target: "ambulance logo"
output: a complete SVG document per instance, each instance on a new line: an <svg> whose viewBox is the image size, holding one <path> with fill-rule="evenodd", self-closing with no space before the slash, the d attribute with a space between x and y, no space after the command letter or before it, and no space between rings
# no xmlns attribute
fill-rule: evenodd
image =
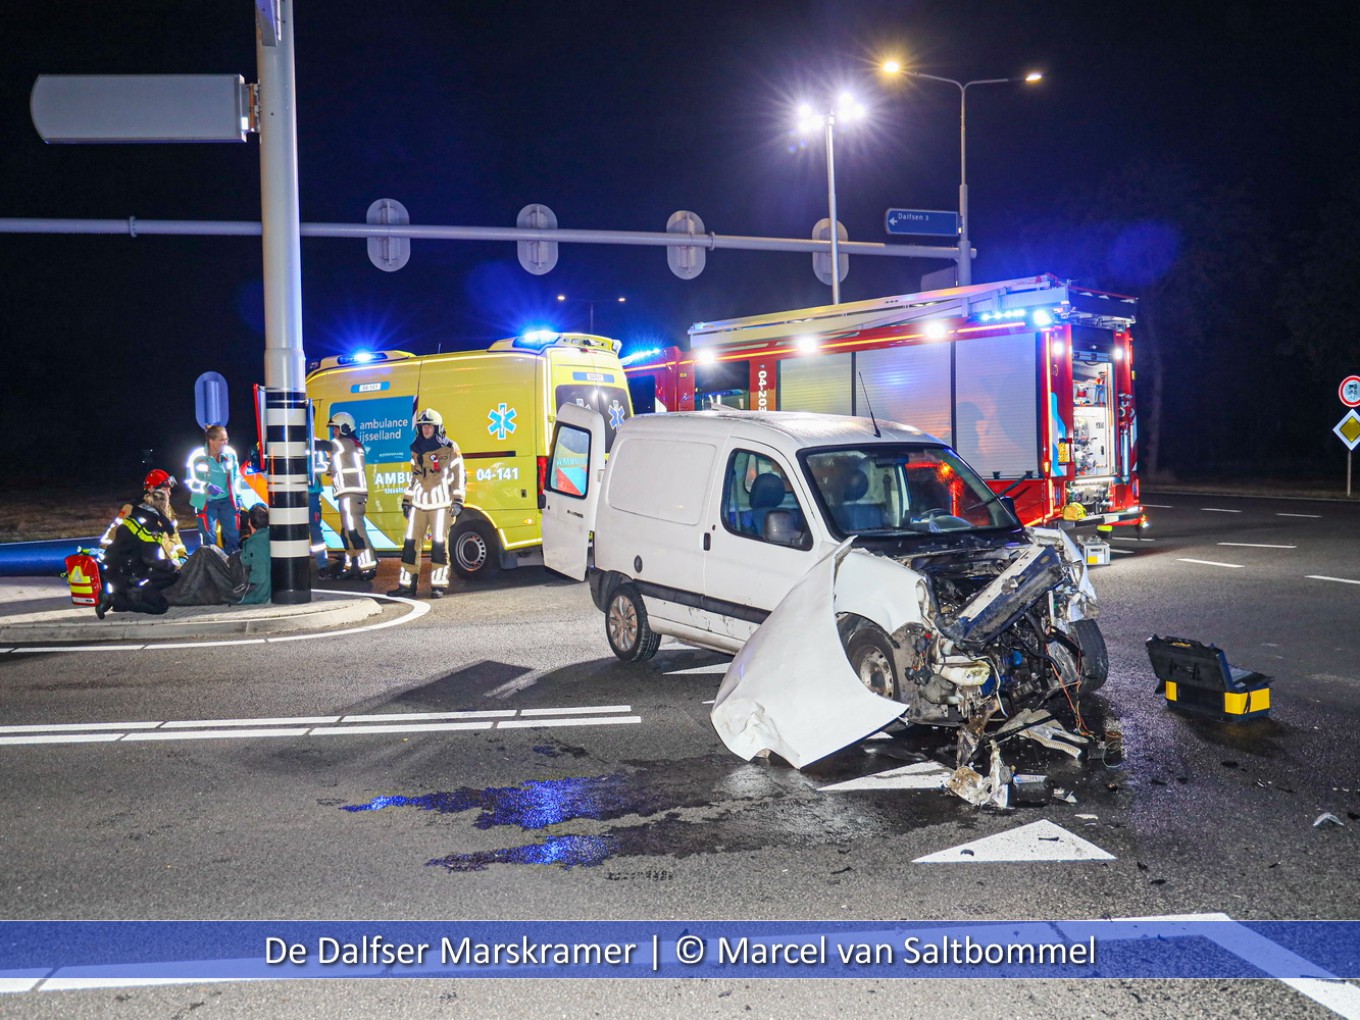
<svg viewBox="0 0 1360 1020"><path fill-rule="evenodd" d="M500 403L496 409L489 412L488 416L490 423L487 430L489 434L493 435L499 440L504 441L508 435L514 433L517 427L515 420L517 413L516 409L507 407L506 403Z"/></svg>
<svg viewBox="0 0 1360 1020"><path fill-rule="evenodd" d="M608 409L611 429L618 429L622 423L625 417L625 409L617 400L613 400Z"/></svg>

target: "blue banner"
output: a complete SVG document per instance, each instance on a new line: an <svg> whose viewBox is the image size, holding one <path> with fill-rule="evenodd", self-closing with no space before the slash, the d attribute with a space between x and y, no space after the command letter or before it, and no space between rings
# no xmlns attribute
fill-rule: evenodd
<svg viewBox="0 0 1360 1020"><path fill-rule="evenodd" d="M1242 922L1208 919L1155 919L1134 921L898 922L694 921L690 922L444 921L202 921L16 921L0 922L0 981L174 979L418 977L913 978L1203 978L1352 979L1360 977L1360 922Z"/></svg>

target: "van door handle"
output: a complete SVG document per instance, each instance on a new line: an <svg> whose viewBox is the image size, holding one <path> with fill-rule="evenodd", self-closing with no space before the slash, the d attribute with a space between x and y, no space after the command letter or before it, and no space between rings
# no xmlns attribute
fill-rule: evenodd
<svg viewBox="0 0 1360 1020"><path fill-rule="evenodd" d="M706 532L703 537L703 547L704 551L709 551L711 548L711 534Z"/></svg>

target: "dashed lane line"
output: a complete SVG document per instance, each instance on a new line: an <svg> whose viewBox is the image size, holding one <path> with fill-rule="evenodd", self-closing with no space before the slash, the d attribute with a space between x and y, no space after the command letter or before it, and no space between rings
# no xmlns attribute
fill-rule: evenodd
<svg viewBox="0 0 1360 1020"><path fill-rule="evenodd" d="M1189 558L1178 558L1178 561L1196 564L1213 566L1236 569L1242 569L1243 565L1204 560Z"/></svg>
<svg viewBox="0 0 1360 1020"><path fill-rule="evenodd" d="M1322 519L1323 515L1317 514L1288 513L1286 512L1276 512L1276 516L1299 518Z"/></svg>
<svg viewBox="0 0 1360 1020"><path fill-rule="evenodd" d="M1141 505L1145 508L1164 509L1174 509L1174 507L1170 505L1163 505L1142 503Z"/></svg>
<svg viewBox="0 0 1360 1020"><path fill-rule="evenodd" d="M579 726L635 725L643 720L626 705L612 705L456 712L275 718L155 721L0 726L0 746L191 740L196 739L236 739L381 734Z"/></svg>
<svg viewBox="0 0 1360 1020"><path fill-rule="evenodd" d="M1306 578L1347 584L1360 585L1360 580L1354 579L1333 577L1322 575L1305 575Z"/></svg>
<svg viewBox="0 0 1360 1020"><path fill-rule="evenodd" d="M1296 549L1297 545L1235 542L1220 542L1216 545L1223 546L1254 548L1273 549L1283 549L1287 550Z"/></svg>
<svg viewBox="0 0 1360 1020"><path fill-rule="evenodd" d="M1239 509L1232 509L1208 507L1202 507L1201 510L1207 512L1239 513L1244 512Z"/></svg>

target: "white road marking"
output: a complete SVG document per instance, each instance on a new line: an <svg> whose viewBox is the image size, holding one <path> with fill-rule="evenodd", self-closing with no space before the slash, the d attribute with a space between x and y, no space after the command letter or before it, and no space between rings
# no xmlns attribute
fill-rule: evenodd
<svg viewBox="0 0 1360 1020"><path fill-rule="evenodd" d="M1204 507L1200 510L1207 512L1241 513L1243 511L1239 509L1231 509L1207 507Z"/></svg>
<svg viewBox="0 0 1360 1020"><path fill-rule="evenodd" d="M1113 554L1130 555L1135 554L1135 550L1119 548L1112 548L1109 550Z"/></svg>
<svg viewBox="0 0 1360 1020"><path fill-rule="evenodd" d="M942 790L952 774L951 770L935 762L922 762L822 787L819 792L845 792L869 790L901 790L905 789L928 790Z"/></svg>
<svg viewBox="0 0 1360 1020"><path fill-rule="evenodd" d="M631 705L577 706L538 709L470 711L442 713L395 713L371 715L64 724L29 724L0 727L0 746L272 737L327 736L349 734L367 735L380 734L550 727L641 724L641 717L631 713Z"/></svg>
<svg viewBox="0 0 1360 1020"><path fill-rule="evenodd" d="M1240 547L1274 549L1296 549L1297 545L1271 544L1232 542L1220 542L1216 544L1220 546Z"/></svg>
<svg viewBox="0 0 1360 1020"><path fill-rule="evenodd" d="M1308 514L1292 513L1278 512L1275 516L1316 519L1321 519L1323 515L1315 514Z"/></svg>
<svg viewBox="0 0 1360 1020"><path fill-rule="evenodd" d="M1178 558L1178 561L1197 564L1214 566L1237 569L1243 568L1243 565L1226 563L1188 558Z"/></svg>
<svg viewBox="0 0 1360 1020"><path fill-rule="evenodd" d="M614 717L584 718L561 718L553 719L547 718L521 719L502 721L496 724L496 729L525 728L559 726L590 725L640 724L641 720L640 716L616 716Z"/></svg>
<svg viewBox="0 0 1360 1020"><path fill-rule="evenodd" d="M1314 579L1347 584L1360 584L1360 580L1334 577L1319 575L1306 575L1306 579Z"/></svg>
<svg viewBox="0 0 1360 1020"><path fill-rule="evenodd" d="M1164 505L1142 503L1143 508L1169 509L1173 509L1174 507L1170 505Z"/></svg>
<svg viewBox="0 0 1360 1020"><path fill-rule="evenodd" d="M176 649L253 645L308 640L328 639L398 626L419 618L430 611L430 604L405 598L372 593L359 593L321 589L312 589L319 594L363 597L405 604L411 608L411 612L392 620L341 630L323 630L317 632L273 637L212 641L193 641L134 643L111 641L94 645L44 646L15 647L7 650L17 653L46 653L171 650Z"/></svg>
<svg viewBox="0 0 1360 1020"><path fill-rule="evenodd" d="M1347 1020L1360 1020L1360 988L1342 979L1332 980L1324 980L1311 978L1287 978L1281 980L1285 984Z"/></svg>
<svg viewBox="0 0 1360 1020"><path fill-rule="evenodd" d="M666 671L665 675L670 676L714 674L725 673L729 665L728 663L718 663L705 666L695 667L684 669Z"/></svg>
<svg viewBox="0 0 1360 1020"><path fill-rule="evenodd" d="M1115 860L1115 856L1046 819L914 859L913 863L954 863Z"/></svg>

